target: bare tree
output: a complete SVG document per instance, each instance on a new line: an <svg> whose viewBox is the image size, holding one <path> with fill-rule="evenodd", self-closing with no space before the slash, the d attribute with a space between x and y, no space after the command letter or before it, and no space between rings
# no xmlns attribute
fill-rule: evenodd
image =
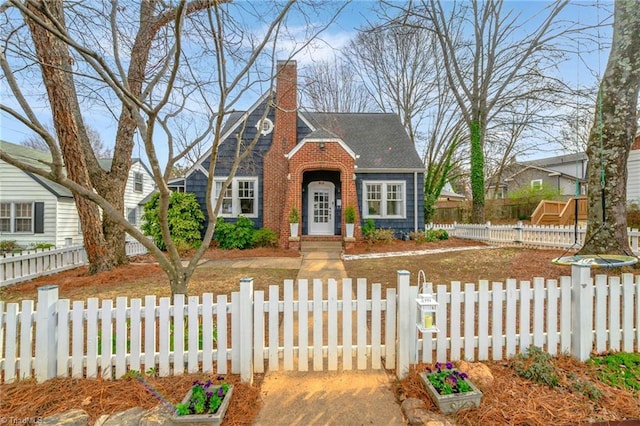
<svg viewBox="0 0 640 426"><path fill-rule="evenodd" d="M395 18L396 22L428 29L435 34L441 55L446 78L453 92L470 136L470 163L471 185L473 201L472 222L484 222L485 182L485 144L489 125L500 111L500 106L519 97L531 97L528 88L538 86L532 82L540 80L559 58L561 52L552 46L552 42L567 32L564 26L556 24L558 15L566 5L567 1L556 2L546 7L546 12L537 14L533 18L538 20L536 28L524 27L526 20L513 10L505 10L503 1L480 1L447 3L446 8L438 0L422 0L410 3L407 8L388 3L389 7L396 10L400 9L400 18Z"/></svg>
<svg viewBox="0 0 640 426"><path fill-rule="evenodd" d="M215 206L211 204L212 184L223 123L244 94L270 91L274 74L275 53L278 40L291 36L285 21L290 14L307 21L307 33L298 36L299 43L286 53L291 57L327 26L327 22L317 24L301 8L314 5L309 2L299 5L295 1L275 2L269 7L259 7L254 4L201 1L179 1L174 6L158 1L137 2L139 15L131 19L131 4L114 1L104 3L19 1L4 3L2 35L4 49L0 55L0 66L16 107L2 101L0 111L32 129L46 141L52 155L48 170L43 170L20 161L0 149L0 160L52 180L72 190L81 204L89 200L87 210L93 212L99 205L105 218L103 241L94 242L97 247L104 247L117 233L115 228L121 228L144 244L168 275L172 293L186 293L188 282L199 260L211 241L221 198ZM184 265L172 240L167 221L169 198L168 180L175 165L184 159L191 148L204 140L209 140L211 160L208 172L207 195L208 224L202 243L188 264ZM166 255L124 217L122 209L122 193L130 165L134 136L138 137L143 145L160 197L160 225L167 248ZM111 113L118 127L112 169L105 176L99 168L82 123L83 101L93 106L99 104ZM40 64L45 84L52 87L48 96L53 113L60 150L55 138L40 122L20 83L33 71L33 64ZM180 146L174 137L176 117L186 115L207 124L198 128L187 146ZM258 138L240 143L244 135L240 131L234 162L226 186ZM22 25L11 8L19 10L38 39L23 48ZM165 168L159 162L157 149L164 145L169 153ZM75 85L89 91L82 96L69 90ZM70 169L67 157L79 160ZM91 218L87 223L99 224L99 218ZM28 49L36 44L35 55ZM125 244L124 238L112 244Z"/></svg>
<svg viewBox="0 0 640 426"><path fill-rule="evenodd" d="M376 111L376 105L374 100L353 71L345 61L338 57L331 60L321 60L312 64L303 77L304 97L309 108L321 112L338 112L351 113Z"/></svg>
<svg viewBox="0 0 640 426"><path fill-rule="evenodd" d="M425 219L429 220L433 214L433 207L445 183L454 177L452 172L460 158L457 154L458 149L465 141L465 134L460 131L460 115L451 91L446 83L439 64L440 60L433 35L426 30L399 23L393 23L377 27L363 29L347 47L343 57L350 59L352 73L359 75L371 97L381 111L398 113L413 143L421 154L426 168L424 188L425 198Z"/></svg>
<svg viewBox="0 0 640 426"><path fill-rule="evenodd" d="M587 170L589 184L588 191L588 222L584 245L578 254L609 254L632 255L628 240L626 214L627 162L631 146L636 135L638 118L637 109L640 86L640 3L634 0L622 0L615 3L612 46L605 72L601 82L596 111L587 146L588 165Z"/></svg>
<svg viewBox="0 0 640 426"><path fill-rule="evenodd" d="M98 159L108 159L112 157L112 149L106 146L99 132L94 128L90 126L86 126L88 138L89 137L92 149ZM33 135L21 142L21 145L44 152L49 152L49 148L45 140L37 135ZM54 131L52 126L46 125L47 132L53 133Z"/></svg>

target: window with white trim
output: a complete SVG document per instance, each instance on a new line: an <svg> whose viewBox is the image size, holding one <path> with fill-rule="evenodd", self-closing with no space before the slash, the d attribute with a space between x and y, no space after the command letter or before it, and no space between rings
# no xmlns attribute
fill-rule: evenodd
<svg viewBox="0 0 640 426"><path fill-rule="evenodd" d="M138 172L134 172L134 191L137 192L142 192L143 190L143 174Z"/></svg>
<svg viewBox="0 0 640 426"><path fill-rule="evenodd" d="M363 194L364 218L404 218L406 209L405 182L400 181L395 182L363 181L364 189Z"/></svg>
<svg viewBox="0 0 640 426"><path fill-rule="evenodd" d="M32 202L5 202L0 204L0 232L7 233L34 233L34 206Z"/></svg>
<svg viewBox="0 0 640 426"><path fill-rule="evenodd" d="M542 189L542 179L534 179L536 180L531 180L531 189L536 190Z"/></svg>
<svg viewBox="0 0 640 426"><path fill-rule="evenodd" d="M256 217L258 214L258 207L257 189L258 182L257 178L238 177L233 179L222 195L222 188L226 179L222 178L214 180L215 187L213 200L214 206L218 199L222 196L222 203L220 208L219 215L225 217L236 217L240 215L248 217Z"/></svg>
<svg viewBox="0 0 640 426"><path fill-rule="evenodd" d="M133 225L137 226L138 224L138 209L137 207L135 208L127 208L127 221Z"/></svg>
<svg viewBox="0 0 640 426"><path fill-rule="evenodd" d="M0 232L4 232L8 233L11 232L11 209L12 203L0 203Z"/></svg>

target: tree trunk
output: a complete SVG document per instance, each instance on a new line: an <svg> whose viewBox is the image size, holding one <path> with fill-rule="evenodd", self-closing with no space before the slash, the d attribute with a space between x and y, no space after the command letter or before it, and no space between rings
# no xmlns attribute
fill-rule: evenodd
<svg viewBox="0 0 640 426"><path fill-rule="evenodd" d="M587 146L587 154L589 161L587 171L589 181L588 198L588 223L584 246L577 254L608 254L631 255L628 239L626 218L627 162L631 146L636 133L637 123L637 103L640 86L640 3L635 0L623 0L615 2L613 41L610 55L600 88L599 104L596 109L596 115Z"/></svg>
<svg viewBox="0 0 640 426"><path fill-rule="evenodd" d="M474 119L470 124L470 149L471 161L470 168L471 173L472 205L472 212L471 219L472 223L484 223L485 219L485 196L484 173L484 134L483 129L484 127L479 119Z"/></svg>
<svg viewBox="0 0 640 426"><path fill-rule="evenodd" d="M65 44L44 28L31 20L27 19L38 58L41 64L43 79L51 107L55 129L65 163L68 178L91 191L92 187L81 143L81 137L88 139L82 121L72 74L73 61ZM112 269L101 228L101 218L98 206L74 193L74 198L82 226L84 243L90 265L90 274ZM56 20L64 26L64 15L61 0L47 1L46 5ZM46 7L41 3L37 6L33 3L27 3L28 7L45 22L51 22L39 8Z"/></svg>

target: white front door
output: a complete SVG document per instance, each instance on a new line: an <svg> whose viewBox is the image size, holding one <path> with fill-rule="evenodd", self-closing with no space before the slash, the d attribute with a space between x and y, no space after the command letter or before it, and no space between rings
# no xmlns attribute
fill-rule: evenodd
<svg viewBox="0 0 640 426"><path fill-rule="evenodd" d="M309 225L308 230L309 235L334 235L334 192L335 186L333 183L320 181L321 182L313 182L309 184L308 199L308 221Z"/></svg>

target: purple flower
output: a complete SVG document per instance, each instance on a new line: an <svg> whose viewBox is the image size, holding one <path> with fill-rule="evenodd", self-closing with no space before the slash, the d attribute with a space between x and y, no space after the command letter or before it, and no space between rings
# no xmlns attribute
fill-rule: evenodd
<svg viewBox="0 0 640 426"><path fill-rule="evenodd" d="M468 376L465 372L461 372L460 375L461 378L463 379L467 379L468 377Z"/></svg>
<svg viewBox="0 0 640 426"><path fill-rule="evenodd" d="M213 396L213 392L207 392L206 395L209 399L210 398Z"/></svg>
<svg viewBox="0 0 640 426"><path fill-rule="evenodd" d="M217 380L221 381L219 380L224 380L224 376L220 375L217 377Z"/></svg>
<svg viewBox="0 0 640 426"><path fill-rule="evenodd" d="M206 388L210 387L210 386L212 383L210 379L208 380L207 381L204 386L204 388Z"/></svg>
<svg viewBox="0 0 640 426"><path fill-rule="evenodd" d="M440 371L441 367L441 363L440 362L436 362L435 366L436 370Z"/></svg>
<svg viewBox="0 0 640 426"><path fill-rule="evenodd" d="M449 379L454 385L457 384L457 380L458 381L456 377L454 376L456 375L451 375L450 374Z"/></svg>
<svg viewBox="0 0 640 426"><path fill-rule="evenodd" d="M224 390L221 386L218 390L218 395L219 397L223 397L224 395Z"/></svg>
<svg viewBox="0 0 640 426"><path fill-rule="evenodd" d="M453 369L453 364L451 362L447 362L446 364L446 368L449 370Z"/></svg>

